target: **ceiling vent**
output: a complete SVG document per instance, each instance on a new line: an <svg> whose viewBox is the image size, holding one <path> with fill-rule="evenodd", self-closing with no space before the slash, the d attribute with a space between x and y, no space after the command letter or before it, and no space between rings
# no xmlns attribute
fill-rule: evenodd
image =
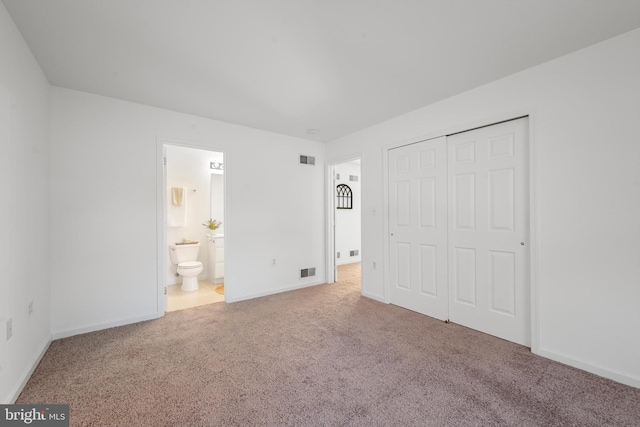
<svg viewBox="0 0 640 427"><path fill-rule="evenodd" d="M311 165L315 165L315 157L312 156L300 155L300 163L303 164Z"/></svg>

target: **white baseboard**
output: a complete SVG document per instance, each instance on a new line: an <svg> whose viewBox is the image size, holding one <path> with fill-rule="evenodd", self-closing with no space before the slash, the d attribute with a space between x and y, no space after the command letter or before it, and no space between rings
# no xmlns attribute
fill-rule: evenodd
<svg viewBox="0 0 640 427"><path fill-rule="evenodd" d="M237 302L270 295L276 294L289 291L318 285L327 283L323 280L319 280L321 281L307 282L307 283L288 286L265 292L252 294L244 295L234 298L229 298L228 295L225 295L225 302L230 303Z"/></svg>
<svg viewBox="0 0 640 427"><path fill-rule="evenodd" d="M617 382L637 388L640 388L640 377L630 375L587 362L579 360L560 354L557 352L541 349L535 351L531 351L542 357L544 357L566 365L574 367Z"/></svg>
<svg viewBox="0 0 640 427"><path fill-rule="evenodd" d="M82 334L125 325L132 324L144 321L156 319L160 317L157 312L155 312L150 314L142 316L130 318L122 319L110 322L90 325L84 327L65 330L53 331L53 339L60 339Z"/></svg>
<svg viewBox="0 0 640 427"><path fill-rule="evenodd" d="M23 374L20 381L9 395L9 404L14 404L17 399L40 362L48 349L52 341L52 337L50 333L49 335L43 344L37 356L30 366Z"/></svg>

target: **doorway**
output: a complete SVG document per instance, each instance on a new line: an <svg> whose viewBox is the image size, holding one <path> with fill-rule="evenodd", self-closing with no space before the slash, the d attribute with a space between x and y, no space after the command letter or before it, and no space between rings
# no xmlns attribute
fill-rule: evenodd
<svg viewBox="0 0 640 427"><path fill-rule="evenodd" d="M390 302L439 319L456 323L527 346L531 346L531 327L529 269L529 225L528 118L522 118L451 135L432 139L388 150Z"/></svg>
<svg viewBox="0 0 640 427"><path fill-rule="evenodd" d="M163 182L162 225L163 242L159 250L160 278L163 297L163 312L180 310L224 301L224 242L225 210L224 153L207 149L166 142L162 145ZM181 248L188 246L198 248L198 255L194 262L202 267L197 275L197 289L184 288L185 277L180 274L170 255L171 246ZM176 204L175 196L176 189L183 197ZM219 226L208 227L209 222L213 222Z"/></svg>
<svg viewBox="0 0 640 427"><path fill-rule="evenodd" d="M327 282L331 283L339 281L340 272L347 272L351 280L355 280L354 273L361 284L361 271L360 266L362 254L361 240L361 224L362 212L361 205L362 185L361 162L360 158L353 158L341 162L329 165L329 201L327 205L329 209L328 215L330 228L328 250L328 267Z"/></svg>

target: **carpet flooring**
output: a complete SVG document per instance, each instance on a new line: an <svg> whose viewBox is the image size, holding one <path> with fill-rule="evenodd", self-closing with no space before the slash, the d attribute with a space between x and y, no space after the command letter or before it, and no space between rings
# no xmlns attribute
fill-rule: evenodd
<svg viewBox="0 0 640 427"><path fill-rule="evenodd" d="M53 342L16 403L69 403L71 426L544 426L640 426L640 390L614 382L531 354L527 348L456 325L442 322L395 306L385 304L360 296L358 264L340 266L338 283L322 285L231 304L221 303L168 313L161 319L61 339Z"/></svg>

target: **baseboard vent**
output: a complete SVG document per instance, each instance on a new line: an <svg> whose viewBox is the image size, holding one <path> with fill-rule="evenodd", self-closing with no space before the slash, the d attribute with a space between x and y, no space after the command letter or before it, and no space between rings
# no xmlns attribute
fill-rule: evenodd
<svg viewBox="0 0 640 427"><path fill-rule="evenodd" d="M352 257L354 256L358 256L359 254L359 250L351 250L350 252L350 256Z"/></svg>
<svg viewBox="0 0 640 427"><path fill-rule="evenodd" d="M350 175L349 178L350 181L356 181L357 183L358 179L358 176L352 175Z"/></svg>
<svg viewBox="0 0 640 427"><path fill-rule="evenodd" d="M312 156L300 155L300 163L303 164L311 165L315 165L315 157Z"/></svg>
<svg viewBox="0 0 640 427"><path fill-rule="evenodd" d="M304 278L308 277L315 276L316 272L314 271L317 270L313 267L313 268L300 269L300 278Z"/></svg>

